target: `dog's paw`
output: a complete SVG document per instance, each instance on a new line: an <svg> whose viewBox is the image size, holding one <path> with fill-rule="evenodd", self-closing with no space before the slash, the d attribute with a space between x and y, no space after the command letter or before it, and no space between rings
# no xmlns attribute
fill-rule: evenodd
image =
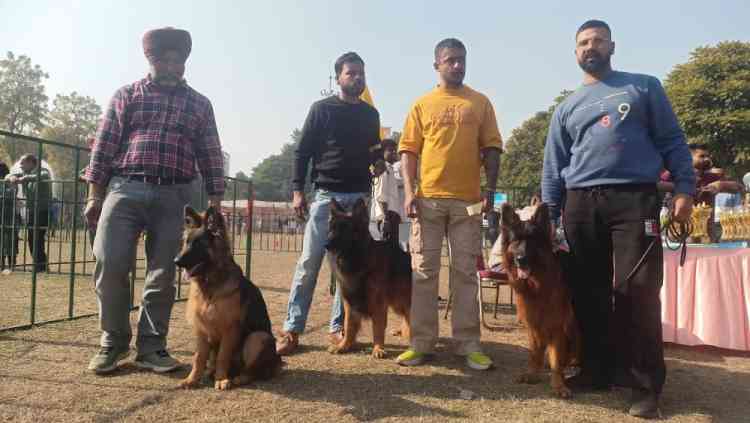
<svg viewBox="0 0 750 423"><path fill-rule="evenodd" d="M200 382L199 380L188 377L187 377L180 382L179 387L185 389L190 389L195 388L199 386Z"/></svg>
<svg viewBox="0 0 750 423"><path fill-rule="evenodd" d="M374 346L372 352L372 357L376 359L382 359L386 357L386 351L380 346Z"/></svg>
<svg viewBox="0 0 750 423"><path fill-rule="evenodd" d="M215 389L220 390L227 390L231 389L232 385L231 381L228 379L223 379L215 381Z"/></svg>
<svg viewBox="0 0 750 423"><path fill-rule="evenodd" d="M541 380L541 376L535 373L525 373L520 375L515 379L516 383L533 384L539 383Z"/></svg>
<svg viewBox="0 0 750 423"><path fill-rule="evenodd" d="M351 350L351 346L350 345L340 344L336 344L334 345L330 345L328 348L328 352L332 354L341 354L349 352Z"/></svg>

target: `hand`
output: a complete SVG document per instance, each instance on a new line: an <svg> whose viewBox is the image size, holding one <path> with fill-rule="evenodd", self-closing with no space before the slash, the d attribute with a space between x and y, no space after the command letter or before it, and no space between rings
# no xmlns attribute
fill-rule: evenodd
<svg viewBox="0 0 750 423"><path fill-rule="evenodd" d="M302 220L306 219L309 212L307 202L303 192L301 191L293 191L293 208L298 219Z"/></svg>
<svg viewBox="0 0 750 423"><path fill-rule="evenodd" d="M415 195L410 193L406 193L405 195L404 208L404 212L406 216L410 218L414 218L418 217L418 204Z"/></svg>
<svg viewBox="0 0 750 423"><path fill-rule="evenodd" d="M376 162L373 166L373 174L375 177L380 176L384 171L385 173L386 169L385 161L381 159L376 161Z"/></svg>
<svg viewBox="0 0 750 423"><path fill-rule="evenodd" d="M86 202L84 210L84 216L87 225L90 229L94 230L96 229L101 212L102 206L102 200L93 199Z"/></svg>
<svg viewBox="0 0 750 423"><path fill-rule="evenodd" d="M487 191L484 196L482 200L482 212L486 213L492 209L494 205L494 191Z"/></svg>
<svg viewBox="0 0 750 423"><path fill-rule="evenodd" d="M556 238L557 226L554 221L550 220L550 238L553 242L553 246L554 246L556 250L557 245Z"/></svg>
<svg viewBox="0 0 750 423"><path fill-rule="evenodd" d="M14 175L11 175L8 179L9 182L14 185L19 183L20 182L20 178Z"/></svg>
<svg viewBox="0 0 750 423"><path fill-rule="evenodd" d="M677 194L674 198L673 203L674 209L673 214L675 222L684 223L690 220L692 214L693 200L692 196L685 194Z"/></svg>
<svg viewBox="0 0 750 423"><path fill-rule="evenodd" d="M701 192L707 192L713 195L717 194L719 191L719 186L716 182L708 184L700 189Z"/></svg>

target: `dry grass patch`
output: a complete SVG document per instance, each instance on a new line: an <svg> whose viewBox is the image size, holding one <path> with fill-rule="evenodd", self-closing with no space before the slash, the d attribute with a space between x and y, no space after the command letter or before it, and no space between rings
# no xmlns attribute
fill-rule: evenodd
<svg viewBox="0 0 750 423"><path fill-rule="evenodd" d="M441 319L441 348L436 360L423 367L405 368L395 365L393 358L407 346L401 339L387 336L388 359L376 360L369 356L371 332L366 324L360 336L362 348L352 354L332 355L327 352L327 326L331 301L328 291L329 270L323 268L300 353L285 359L287 364L278 379L223 393L216 391L207 384L198 390L186 391L175 389L179 379L187 375L187 368L164 376L139 371L129 361L112 376L98 377L85 371L88 360L98 349L99 332L96 317L49 325L30 330L0 333L0 421L36 421L97 422L124 421L296 421L317 422L391 421L396 422L469 420L473 421L608 422L640 421L626 416L628 392L618 389L604 393L579 395L568 401L554 399L548 384L518 385L512 380L526 365L525 334L511 315L501 314L498 320L507 330L483 333L484 346L498 366L489 373L466 370L461 359L451 355L448 323ZM662 404L666 422L748 422L747 394L750 390L750 355L710 349L669 347L667 351L669 373ZM286 312L287 294L297 254L261 252L253 254L253 280L261 287L269 307L274 328L279 330ZM175 305L169 338L170 351L186 363L193 350L193 340L184 317L184 303ZM93 298L90 284L80 298ZM391 325L398 324L398 317L391 315ZM473 399L464 399L468 391Z"/></svg>

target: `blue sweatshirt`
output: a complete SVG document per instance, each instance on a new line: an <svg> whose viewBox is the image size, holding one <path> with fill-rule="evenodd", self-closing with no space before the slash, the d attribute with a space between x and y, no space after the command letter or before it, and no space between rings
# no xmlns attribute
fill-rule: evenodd
<svg viewBox="0 0 750 423"><path fill-rule="evenodd" d="M557 106L552 117L545 147L542 177L542 198L550 207L551 217L556 220L560 215L565 189L581 188L603 185L650 183L656 184L661 170L665 167L672 174L676 193L694 194L695 180L691 156L682 131L660 82L653 76L613 71L602 81L581 87Z"/></svg>

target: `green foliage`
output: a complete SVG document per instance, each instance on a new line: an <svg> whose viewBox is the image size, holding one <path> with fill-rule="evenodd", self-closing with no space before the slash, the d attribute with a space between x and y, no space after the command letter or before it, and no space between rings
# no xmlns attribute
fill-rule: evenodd
<svg viewBox="0 0 750 423"><path fill-rule="evenodd" d="M291 135L291 141L283 146L279 154L272 155L266 158L253 169L252 176L256 199L266 201L290 201L292 188L291 183L293 168L294 150L301 136L301 130L295 129Z"/></svg>
<svg viewBox="0 0 750 423"><path fill-rule="evenodd" d="M78 147L87 147L87 139L95 135L97 120L103 111L92 97L82 96L73 91L70 95L57 95L53 102L53 108L47 118L47 126L43 129L41 134L42 138ZM79 170L75 165L75 150L57 147L46 147L45 157L54 171L57 179L71 180L75 178ZM89 158L88 154L81 153L78 167L83 168L88 162Z"/></svg>
<svg viewBox="0 0 750 423"><path fill-rule="evenodd" d="M675 66L666 79L664 85L682 127L689 141L708 144L715 161L733 175L741 174L750 168L750 43L736 41L720 42L715 46L699 47L692 52L688 62Z"/></svg>
<svg viewBox="0 0 750 423"><path fill-rule="evenodd" d="M50 76L37 65L32 65L31 59L24 55L16 57L13 53L7 52L6 57L0 60L0 128L10 132L26 134L31 134L42 128L45 115L47 111L47 98L43 81ZM1 155L7 156L13 161L27 152L29 146L14 140L4 140L3 145L5 151Z"/></svg>

